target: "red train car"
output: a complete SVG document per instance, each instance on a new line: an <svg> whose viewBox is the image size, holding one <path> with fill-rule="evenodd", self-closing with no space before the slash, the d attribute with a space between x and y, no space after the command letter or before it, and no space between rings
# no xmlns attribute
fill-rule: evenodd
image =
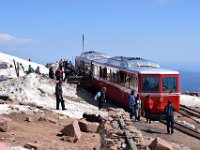
<svg viewBox="0 0 200 150"><path fill-rule="evenodd" d="M128 96L131 90L137 91L141 96L143 103L146 99L146 95L150 95L154 102L153 110L152 112L156 114L162 114L165 106L166 106L169 99L171 100L177 111L179 111L180 101L180 81L179 72L162 68L160 68L159 64L155 62L137 57L125 57L121 56L115 57L109 57L104 54L92 51L91 51L80 54L82 55L76 58L76 67L78 67L87 75L91 76L93 85L96 89L100 89L103 86L107 87L106 96L111 99L116 103L124 107L128 107Z"/></svg>

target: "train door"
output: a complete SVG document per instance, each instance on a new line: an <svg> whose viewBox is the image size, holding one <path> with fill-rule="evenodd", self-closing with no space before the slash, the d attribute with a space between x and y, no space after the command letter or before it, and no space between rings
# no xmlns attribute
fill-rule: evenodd
<svg viewBox="0 0 200 150"><path fill-rule="evenodd" d="M177 111L179 111L180 103L180 89L179 76L178 74L174 75L169 74L171 75L164 74L163 76L162 74L162 80L161 84L162 82L161 88L162 86L162 92L164 96L163 95L161 103L161 107L163 110L166 105L167 105L169 99L170 101L171 99L172 103Z"/></svg>

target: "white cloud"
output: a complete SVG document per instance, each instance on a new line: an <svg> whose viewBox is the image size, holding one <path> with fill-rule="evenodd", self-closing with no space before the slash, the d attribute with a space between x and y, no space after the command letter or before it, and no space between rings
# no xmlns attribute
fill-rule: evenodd
<svg viewBox="0 0 200 150"><path fill-rule="evenodd" d="M6 43L21 44L27 44L32 43L37 41L34 39L20 38L13 36L9 34L4 33L0 33L0 43Z"/></svg>
<svg viewBox="0 0 200 150"><path fill-rule="evenodd" d="M0 42L5 42L12 41L16 38L8 34L0 34Z"/></svg>

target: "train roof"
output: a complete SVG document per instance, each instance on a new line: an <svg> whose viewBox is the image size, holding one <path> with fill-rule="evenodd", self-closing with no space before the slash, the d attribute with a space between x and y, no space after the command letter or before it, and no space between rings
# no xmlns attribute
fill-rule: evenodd
<svg viewBox="0 0 200 150"><path fill-rule="evenodd" d="M179 74L179 72L177 71L172 70L163 68L159 68L145 67L133 67L128 69L127 70L127 71L136 72L134 73L143 74Z"/></svg>
<svg viewBox="0 0 200 150"><path fill-rule="evenodd" d="M179 72L167 69L162 68L161 69L159 64L153 61L148 60L138 57L132 57L116 56L116 57L100 59L99 60L95 60L93 61L99 64L104 65L111 67L117 68L122 70L127 71L133 72L139 74L179 74Z"/></svg>
<svg viewBox="0 0 200 150"><path fill-rule="evenodd" d="M140 57L132 57L120 56L110 57L107 55L103 53L94 51L88 51L83 53L82 53L80 57L77 57L88 61L92 61L95 63L119 69L126 71L128 71L140 74L179 74L179 72L167 69L161 68L160 69L160 65L156 62L149 60L144 59Z"/></svg>
<svg viewBox="0 0 200 150"><path fill-rule="evenodd" d="M103 53L94 51L87 51L80 54L82 55L76 58L79 58L90 61L99 59L108 58L109 58L109 56Z"/></svg>
<svg viewBox="0 0 200 150"><path fill-rule="evenodd" d="M116 56L111 58L109 58L107 63L112 65L116 65L120 67L130 68L135 67L147 67L158 68L160 67L159 64L153 61L147 60L140 57L130 57L120 56ZM119 63L120 61L120 65Z"/></svg>

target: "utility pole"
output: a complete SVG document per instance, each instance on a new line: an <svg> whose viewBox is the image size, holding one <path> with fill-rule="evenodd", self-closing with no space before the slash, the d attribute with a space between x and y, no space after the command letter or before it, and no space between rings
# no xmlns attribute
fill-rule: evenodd
<svg viewBox="0 0 200 150"><path fill-rule="evenodd" d="M84 52L84 34L82 34L82 52Z"/></svg>

